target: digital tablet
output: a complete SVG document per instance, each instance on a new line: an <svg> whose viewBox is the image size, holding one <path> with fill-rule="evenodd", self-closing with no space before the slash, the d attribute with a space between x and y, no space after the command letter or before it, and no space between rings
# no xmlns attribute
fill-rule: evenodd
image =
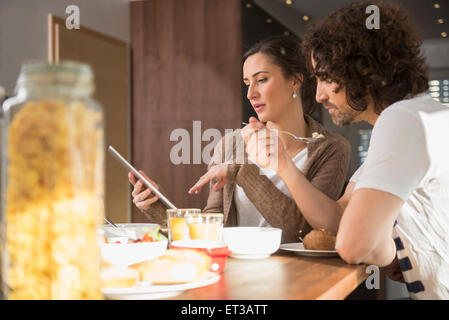
<svg viewBox="0 0 449 320"><path fill-rule="evenodd" d="M138 171L119 153L111 146L109 146L108 150L115 159L125 168L129 171L133 172L133 173L142 183L153 191L159 198L162 201L169 207L172 209L177 209L164 195L159 192L156 187L155 187Z"/></svg>

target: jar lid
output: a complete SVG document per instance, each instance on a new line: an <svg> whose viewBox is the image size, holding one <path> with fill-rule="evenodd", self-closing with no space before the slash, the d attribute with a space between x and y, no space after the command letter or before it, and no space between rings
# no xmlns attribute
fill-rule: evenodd
<svg viewBox="0 0 449 320"><path fill-rule="evenodd" d="M44 62L27 62L22 64L20 74L17 83L17 88L33 86L42 87L55 86L59 85L73 87L84 87L91 93L93 90L93 73L91 67L85 63L73 61L62 61L62 62L55 64Z"/></svg>

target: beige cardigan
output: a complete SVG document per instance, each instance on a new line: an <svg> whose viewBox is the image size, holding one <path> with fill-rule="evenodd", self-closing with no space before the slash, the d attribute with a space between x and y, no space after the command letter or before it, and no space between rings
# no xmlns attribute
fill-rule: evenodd
<svg viewBox="0 0 449 320"><path fill-rule="evenodd" d="M259 169L256 165L247 163L247 154L244 158L244 164L229 164L227 177L230 182L217 192L212 189L216 181L209 182L209 197L204 212L224 212L224 226L238 226L237 212L233 198L236 183L244 189L246 195L272 227L282 228L282 242L299 242L299 230L302 230L303 237L312 229L299 210L294 200L285 195L265 176L259 174ZM350 157L350 144L346 139L323 128L320 124L306 114L305 118L309 128L306 136L311 136L313 132L322 133L326 138L307 145L308 156L303 173L313 185L331 198L337 200L342 190L348 170ZM244 142L239 129L223 137L215 148L213 157L210 163L209 168L217 164L231 161L236 155L236 151ZM153 222L166 226L166 206L158 200L150 209L146 216Z"/></svg>

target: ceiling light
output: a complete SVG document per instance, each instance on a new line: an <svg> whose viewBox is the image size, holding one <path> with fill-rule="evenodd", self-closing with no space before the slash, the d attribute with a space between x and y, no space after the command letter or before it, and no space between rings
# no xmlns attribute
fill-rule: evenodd
<svg viewBox="0 0 449 320"><path fill-rule="evenodd" d="M247 3L246 6L246 8L251 8L252 7L251 3Z"/></svg>
<svg viewBox="0 0 449 320"><path fill-rule="evenodd" d="M294 2L291 0L287 0L284 2L288 5L290 5Z"/></svg>
<svg viewBox="0 0 449 320"><path fill-rule="evenodd" d="M301 18L305 21L308 21L310 19L309 16L305 15Z"/></svg>
<svg viewBox="0 0 449 320"><path fill-rule="evenodd" d="M444 39L445 38L447 37L447 33L446 32L442 32L441 35Z"/></svg>
<svg viewBox="0 0 449 320"><path fill-rule="evenodd" d="M437 3L436 2L433 6L435 7L433 8L440 8L440 5Z"/></svg>
<svg viewBox="0 0 449 320"><path fill-rule="evenodd" d="M444 19L441 19L441 18L437 20L439 24L443 24L444 23Z"/></svg>

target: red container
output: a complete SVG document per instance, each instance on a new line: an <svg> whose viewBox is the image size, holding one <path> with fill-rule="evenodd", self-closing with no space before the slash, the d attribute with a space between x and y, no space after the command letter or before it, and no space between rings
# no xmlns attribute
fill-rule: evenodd
<svg viewBox="0 0 449 320"><path fill-rule="evenodd" d="M227 258L231 252L225 243L221 243L207 240L180 240L171 242L169 246L171 248L188 248L200 250L206 252L211 258L210 272L211 271L219 273L223 272L226 266Z"/></svg>

